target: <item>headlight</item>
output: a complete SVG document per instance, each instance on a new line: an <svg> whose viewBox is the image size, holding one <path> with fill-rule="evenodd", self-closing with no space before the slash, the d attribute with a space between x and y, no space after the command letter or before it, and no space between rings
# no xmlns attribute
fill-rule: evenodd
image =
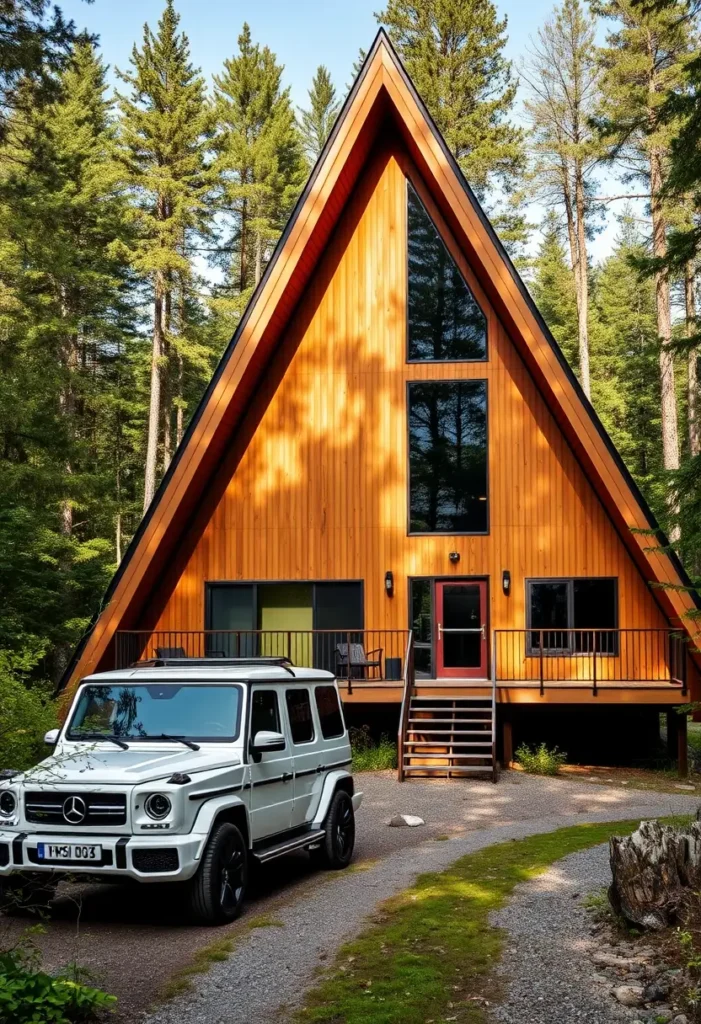
<svg viewBox="0 0 701 1024"><path fill-rule="evenodd" d="M4 816L8 817L14 814L17 806L17 800L14 793L6 790L0 793L0 814Z"/></svg>
<svg viewBox="0 0 701 1024"><path fill-rule="evenodd" d="M147 814L152 818L156 820L160 820L166 817L170 812L172 807L171 800L166 796L162 794L151 794L146 800L144 806Z"/></svg>

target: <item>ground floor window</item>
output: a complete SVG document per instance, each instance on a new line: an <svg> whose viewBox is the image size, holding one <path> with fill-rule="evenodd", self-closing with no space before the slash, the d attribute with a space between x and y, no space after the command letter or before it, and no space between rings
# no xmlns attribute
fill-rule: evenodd
<svg viewBox="0 0 701 1024"><path fill-rule="evenodd" d="M530 654L539 654L541 649L548 653L590 654L594 653L618 654L618 613L617 580L613 578L560 578L527 581L527 608Z"/></svg>
<svg viewBox="0 0 701 1024"><path fill-rule="evenodd" d="M363 585L361 581L344 581L278 582L256 581L252 582L211 582L206 584L205 629L209 631L207 635L207 652L210 657L241 657L264 656L289 657L296 665L307 665L336 672L340 645L361 640L352 630L363 630ZM312 630L328 631L323 634L312 634Z"/></svg>

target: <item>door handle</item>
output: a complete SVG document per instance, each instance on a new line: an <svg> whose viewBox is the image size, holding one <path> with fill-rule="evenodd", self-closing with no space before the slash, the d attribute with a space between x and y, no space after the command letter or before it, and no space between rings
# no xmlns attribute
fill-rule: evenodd
<svg viewBox="0 0 701 1024"><path fill-rule="evenodd" d="M323 764L319 764L316 769L317 773L320 773L326 770L326 765Z"/></svg>
<svg viewBox="0 0 701 1024"><path fill-rule="evenodd" d="M294 774L292 773L287 773L287 772L282 774L282 781L285 782L289 781L294 778Z"/></svg>
<svg viewBox="0 0 701 1024"><path fill-rule="evenodd" d="M482 626L473 628L451 628L447 629L442 627L441 623L438 623L438 638L440 640L443 633L457 634L466 633L480 633L484 640L486 636L486 626L484 623Z"/></svg>

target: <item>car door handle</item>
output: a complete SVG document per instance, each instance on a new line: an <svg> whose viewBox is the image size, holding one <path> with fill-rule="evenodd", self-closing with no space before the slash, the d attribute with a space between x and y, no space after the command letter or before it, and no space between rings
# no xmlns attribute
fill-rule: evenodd
<svg viewBox="0 0 701 1024"><path fill-rule="evenodd" d="M293 779L294 775L293 773L283 773L282 776L282 781L285 782L289 781Z"/></svg>
<svg viewBox="0 0 701 1024"><path fill-rule="evenodd" d="M327 766L323 764L321 764L317 766L317 773L321 773L321 772L325 771Z"/></svg>

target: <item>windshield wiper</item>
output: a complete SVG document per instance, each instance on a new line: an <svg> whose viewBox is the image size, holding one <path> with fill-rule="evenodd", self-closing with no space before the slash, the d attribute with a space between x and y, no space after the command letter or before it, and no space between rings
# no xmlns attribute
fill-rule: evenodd
<svg viewBox="0 0 701 1024"><path fill-rule="evenodd" d="M90 733L80 733L77 738L83 740L81 739L103 740L112 742L124 750L130 749L128 744L121 739L109 734L92 732ZM74 738L69 735L69 738Z"/></svg>
<svg viewBox="0 0 701 1024"><path fill-rule="evenodd" d="M194 751L200 750L200 746L196 743L182 736L178 735L161 734L157 736L146 736L141 738L148 740L157 739L162 739L182 743Z"/></svg>

